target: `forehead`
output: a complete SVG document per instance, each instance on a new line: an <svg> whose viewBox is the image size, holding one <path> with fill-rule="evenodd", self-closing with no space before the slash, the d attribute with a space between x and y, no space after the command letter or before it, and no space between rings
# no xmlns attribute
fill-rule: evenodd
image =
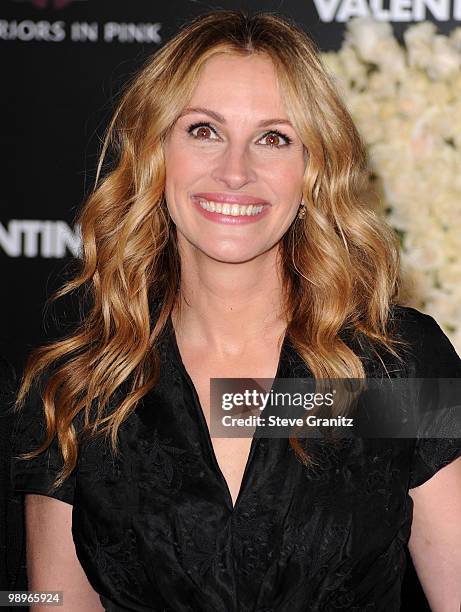
<svg viewBox="0 0 461 612"><path fill-rule="evenodd" d="M224 113L227 108L230 114L234 111L251 114L252 113L264 114L277 112L279 116L286 117L276 71L272 61L267 55L257 54L242 56L236 54L220 53L213 56L205 62L190 102L190 106L205 106Z"/></svg>

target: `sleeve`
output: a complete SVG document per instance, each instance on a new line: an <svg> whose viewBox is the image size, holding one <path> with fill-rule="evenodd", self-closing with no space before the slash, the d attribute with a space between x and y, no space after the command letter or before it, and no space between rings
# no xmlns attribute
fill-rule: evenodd
<svg viewBox="0 0 461 612"><path fill-rule="evenodd" d="M443 416L437 420L437 431L440 431L440 437L417 437L415 442L410 471L409 488L418 487L428 480L439 470L461 456L461 406L456 406L450 411L442 414ZM415 311L421 319L422 325L421 332L417 341L418 351L417 358L418 362L417 366L418 378L440 378L461 379L461 360L450 341L433 317ZM461 380L456 385L456 389L461 388Z"/></svg>
<svg viewBox="0 0 461 612"><path fill-rule="evenodd" d="M39 494L61 500L73 506L76 478L74 470L66 481L57 489L51 492L49 490L63 465L63 460L56 435L50 446L43 452L32 459L20 459L17 455L34 450L42 444L46 437L46 423L43 402L38 385L33 385L20 412L15 412L11 441L12 455L10 465L10 471L11 489L13 494L28 493Z"/></svg>

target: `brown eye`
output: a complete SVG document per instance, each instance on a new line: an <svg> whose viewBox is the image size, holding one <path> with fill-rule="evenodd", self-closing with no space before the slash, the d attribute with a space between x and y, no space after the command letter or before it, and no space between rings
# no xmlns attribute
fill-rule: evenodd
<svg viewBox="0 0 461 612"><path fill-rule="evenodd" d="M206 127L199 127L197 131L197 137L202 138L200 137L205 137L210 134L210 129Z"/></svg>
<svg viewBox="0 0 461 612"><path fill-rule="evenodd" d="M276 130L265 133L262 139L266 139L266 144L271 148L273 147L278 149L289 146L292 142L291 138L284 134Z"/></svg>
<svg viewBox="0 0 461 612"><path fill-rule="evenodd" d="M206 123L197 123L190 125L187 129L187 133L195 139L202 140L217 140L214 138L212 138L212 135L217 133L212 127Z"/></svg>
<svg viewBox="0 0 461 612"><path fill-rule="evenodd" d="M266 136L267 141L270 146L279 146L280 144L280 139L278 135L276 134L268 134L270 135Z"/></svg>

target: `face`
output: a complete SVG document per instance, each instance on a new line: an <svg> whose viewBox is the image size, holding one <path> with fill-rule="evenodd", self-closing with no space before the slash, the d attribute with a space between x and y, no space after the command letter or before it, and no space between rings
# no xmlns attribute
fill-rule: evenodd
<svg viewBox="0 0 461 612"><path fill-rule="evenodd" d="M180 249L197 249L203 254L216 260L230 263L245 262L268 252L275 252L280 241L295 217L302 197L302 180L305 168L304 148L285 112L273 64L267 56L240 57L236 55L219 54L212 57L204 66L192 98L171 130L165 143L166 176L165 195L169 212L176 226Z"/></svg>

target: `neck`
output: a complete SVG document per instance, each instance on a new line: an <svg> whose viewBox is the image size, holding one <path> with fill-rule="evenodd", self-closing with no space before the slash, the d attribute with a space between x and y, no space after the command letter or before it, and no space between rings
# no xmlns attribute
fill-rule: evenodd
<svg viewBox="0 0 461 612"><path fill-rule="evenodd" d="M220 356L237 357L250 347L273 342L274 338L278 339L283 336L286 328L286 321L283 313L282 286L275 253L270 252L246 262L230 263L213 260L199 252L181 265L182 273L180 291L177 304L172 312L172 320L176 336L185 339L187 343L198 349L209 350Z"/></svg>

